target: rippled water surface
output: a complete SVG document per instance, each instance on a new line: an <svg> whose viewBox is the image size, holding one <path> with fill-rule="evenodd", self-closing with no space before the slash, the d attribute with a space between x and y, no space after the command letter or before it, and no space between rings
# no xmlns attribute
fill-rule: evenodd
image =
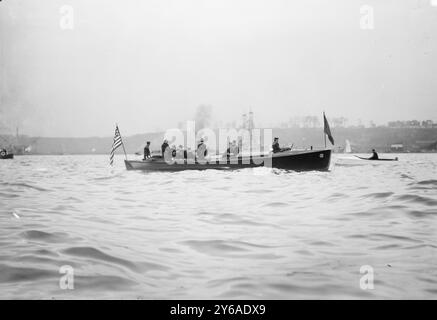
<svg viewBox="0 0 437 320"><path fill-rule="evenodd" d="M261 168L227 172L210 170L173 173L148 173L124 170L122 158L116 158L116 167L110 169L107 156L18 156L13 160L0 160L0 298L62 299L69 298L184 299L199 298L235 299L346 298L437 298L437 154L400 154L400 162L378 163L335 157L330 172L292 173ZM74 268L74 290L60 289L60 268L66 264ZM360 290L360 267L370 265L374 271L374 290Z"/></svg>

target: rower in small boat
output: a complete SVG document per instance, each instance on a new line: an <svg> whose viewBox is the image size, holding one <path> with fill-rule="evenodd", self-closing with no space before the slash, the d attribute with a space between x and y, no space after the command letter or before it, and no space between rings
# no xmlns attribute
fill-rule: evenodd
<svg viewBox="0 0 437 320"><path fill-rule="evenodd" d="M378 160L379 158L379 157L376 151L374 150L376 149L372 149L372 156L368 159L371 160Z"/></svg>
<svg viewBox="0 0 437 320"><path fill-rule="evenodd" d="M144 149L144 159L142 160L145 160L151 157L150 148L150 141L148 141L147 140L146 145Z"/></svg>
<svg viewBox="0 0 437 320"><path fill-rule="evenodd" d="M275 153L287 151L291 150L292 149L288 147L282 148L279 146L279 138L277 137L275 137L272 145L273 153Z"/></svg>

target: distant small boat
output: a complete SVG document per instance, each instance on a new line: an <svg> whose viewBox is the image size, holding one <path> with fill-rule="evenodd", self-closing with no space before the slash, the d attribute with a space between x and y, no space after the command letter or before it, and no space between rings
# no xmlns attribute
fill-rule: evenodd
<svg viewBox="0 0 437 320"><path fill-rule="evenodd" d="M350 144L349 140L346 140L345 142L345 146L344 153L350 153L352 152L351 148L351 144Z"/></svg>
<svg viewBox="0 0 437 320"><path fill-rule="evenodd" d="M379 161L398 161L398 160L397 156L396 158L383 158L375 159L367 158L356 156L354 157L356 157L363 160Z"/></svg>
<svg viewBox="0 0 437 320"><path fill-rule="evenodd" d="M14 155L9 153L3 154L4 153L0 154L0 159L13 159Z"/></svg>

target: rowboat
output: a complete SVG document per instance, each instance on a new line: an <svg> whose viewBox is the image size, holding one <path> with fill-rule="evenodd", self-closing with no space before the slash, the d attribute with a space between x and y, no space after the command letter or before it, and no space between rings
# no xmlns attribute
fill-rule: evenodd
<svg viewBox="0 0 437 320"><path fill-rule="evenodd" d="M262 167L262 166L295 171L308 171L312 170L325 171L329 169L331 154L331 149L322 149L320 150L292 151L293 150L275 153L262 154L251 156L247 156L215 157L201 161L197 159L172 159L168 162L161 157L154 157L144 160L125 160L126 170L166 171L199 170L213 169L218 170L231 170L247 168Z"/></svg>
<svg viewBox="0 0 437 320"><path fill-rule="evenodd" d="M375 159L367 158L356 156L358 158L363 160L378 161L398 161L398 160L397 156L396 158L381 158Z"/></svg>

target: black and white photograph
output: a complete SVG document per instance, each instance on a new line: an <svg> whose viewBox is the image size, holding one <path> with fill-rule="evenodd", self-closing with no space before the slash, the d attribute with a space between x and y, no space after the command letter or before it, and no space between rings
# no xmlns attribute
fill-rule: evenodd
<svg viewBox="0 0 437 320"><path fill-rule="evenodd" d="M194 319L216 314L216 319L242 315L261 317L271 311L263 300L437 300L437 0L95 0L0 0L0 300L100 300L171 301L158 318ZM213 308L204 307L194 301L218 301Z"/></svg>

